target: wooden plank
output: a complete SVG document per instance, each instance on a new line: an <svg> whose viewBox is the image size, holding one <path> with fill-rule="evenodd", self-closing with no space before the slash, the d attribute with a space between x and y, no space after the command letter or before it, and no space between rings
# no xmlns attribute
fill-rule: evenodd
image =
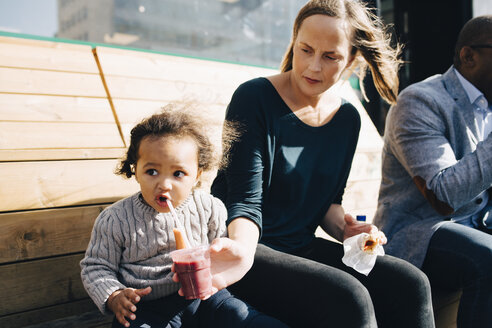
<svg viewBox="0 0 492 328"><path fill-rule="evenodd" d="M82 284L80 276L80 268L79 263L84 254L77 254L34 261L1 265L0 268L0 289L5 295L9 295L8 299L3 299L0 311L0 316L6 315L69 302L87 298L87 294Z"/></svg>
<svg viewBox="0 0 492 328"><path fill-rule="evenodd" d="M17 149L13 150L0 150L0 162L31 161L54 160L66 160L89 159L115 159L120 158L126 153L126 148L101 148L99 149L31 149L21 150Z"/></svg>
<svg viewBox="0 0 492 328"><path fill-rule="evenodd" d="M125 179L113 173L117 165L117 160L77 160L79 161L13 162L0 163L0 211L14 211L30 209L39 209L55 207L110 203L130 195L140 189L134 179Z"/></svg>
<svg viewBox="0 0 492 328"><path fill-rule="evenodd" d="M150 101L142 100L120 99L113 99L113 103L117 111L120 123L125 124L133 125L139 122L143 119L153 114L161 112L163 108L171 103L188 108L193 108L200 113L201 116L207 117L210 121L218 124L222 124L224 119L227 106L222 104L204 104L199 102L187 101L182 102Z"/></svg>
<svg viewBox="0 0 492 328"><path fill-rule="evenodd" d="M106 98L67 97L61 96L32 95L20 94L0 94L0 115L1 121L20 121L43 122L83 122L114 123L114 116Z"/></svg>
<svg viewBox="0 0 492 328"><path fill-rule="evenodd" d="M79 96L106 98L106 94L99 74L91 74L51 71L43 71L24 69L0 67L0 93L42 94L51 95Z"/></svg>
<svg viewBox="0 0 492 328"><path fill-rule="evenodd" d="M119 76L162 80L171 81L181 81L187 83L198 83L211 85L224 86L235 88L241 83L257 76L267 76L275 74L279 70L227 63L199 59L136 51L103 47L96 47L96 52L102 67L103 72L106 77L113 76Z"/></svg>
<svg viewBox="0 0 492 328"><path fill-rule="evenodd" d="M44 326L42 325L49 327L50 321L68 317L73 320L69 323L65 321L66 327L81 328L87 328L106 327L108 328L112 325L108 325L112 319L111 315L104 317L97 309L91 299L87 298L63 304L17 313L0 317L0 327L5 328L17 328L21 327L40 328ZM86 326L78 325L82 322L76 322L72 316L77 315L88 313L95 319L100 318L100 323L92 325L92 324ZM83 324L88 322L86 321L81 323Z"/></svg>
<svg viewBox="0 0 492 328"><path fill-rule="evenodd" d="M124 146L116 126L114 123L72 123L64 122L63 124L56 122L0 122L0 149L4 150L21 149L41 149L46 148L50 149L93 148L116 148Z"/></svg>
<svg viewBox="0 0 492 328"><path fill-rule="evenodd" d="M143 119L153 114L160 112L164 106L168 104L168 102L145 101L136 100L116 99L113 102L117 111L122 132L125 137L125 141L127 145L129 144L130 130ZM209 136L214 144L219 145L221 144L221 134L223 122L225 115L226 106L224 105L205 104L197 102L195 104L194 102L182 104L178 103L177 105L198 112L204 121L204 125L209 131ZM178 111L180 107L177 108Z"/></svg>
<svg viewBox="0 0 492 328"><path fill-rule="evenodd" d="M168 102L175 102L196 101L200 103L211 104L222 104L226 105L229 101L235 89L234 85L223 86L221 87L215 86L209 83L207 84L191 83L179 81L165 80L152 80L140 78L132 78L116 76L104 76L112 98L133 99Z"/></svg>
<svg viewBox="0 0 492 328"><path fill-rule="evenodd" d="M0 66L7 67L38 69L77 72L81 72L97 74L99 73L92 51L91 45L75 45L69 46L65 44L46 41L42 41L26 42L26 39L22 39L6 38L0 38Z"/></svg>
<svg viewBox="0 0 492 328"><path fill-rule="evenodd" d="M113 98L113 103L117 113L120 124L125 124L131 127L138 123L143 119L154 114L162 111L162 108L172 102L168 101L158 101L137 100L125 99Z"/></svg>
<svg viewBox="0 0 492 328"><path fill-rule="evenodd" d="M70 316L56 320L28 326L24 328L67 328L71 327L76 328L109 328L112 326L113 316L103 316L98 310L96 311L86 312L79 315Z"/></svg>
<svg viewBox="0 0 492 328"><path fill-rule="evenodd" d="M89 241L94 221L103 209L110 204L102 205L52 209L5 213L0 213L0 264L18 261L85 251Z"/></svg>

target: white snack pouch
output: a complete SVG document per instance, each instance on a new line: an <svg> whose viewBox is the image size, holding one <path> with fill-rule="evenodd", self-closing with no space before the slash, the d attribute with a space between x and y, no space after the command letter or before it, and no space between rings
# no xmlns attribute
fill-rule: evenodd
<svg viewBox="0 0 492 328"><path fill-rule="evenodd" d="M374 266L377 256L382 256L385 254L382 245L369 234L367 233L362 233L346 239L343 243L344 250L344 254L342 261L344 264L367 276Z"/></svg>

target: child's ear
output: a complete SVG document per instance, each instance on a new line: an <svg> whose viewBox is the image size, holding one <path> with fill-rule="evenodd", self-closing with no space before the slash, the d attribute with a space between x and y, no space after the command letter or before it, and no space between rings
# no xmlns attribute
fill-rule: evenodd
<svg viewBox="0 0 492 328"><path fill-rule="evenodd" d="M198 169L196 180L194 186L197 186L198 183L202 173L203 172L202 169Z"/></svg>
<svg viewBox="0 0 492 328"><path fill-rule="evenodd" d="M134 176L136 181L138 182L138 178L136 172L136 164L135 164L131 166L131 172L132 172Z"/></svg>

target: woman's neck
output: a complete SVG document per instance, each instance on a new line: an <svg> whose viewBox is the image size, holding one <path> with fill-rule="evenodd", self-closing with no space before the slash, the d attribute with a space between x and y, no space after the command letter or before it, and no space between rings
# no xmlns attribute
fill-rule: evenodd
<svg viewBox="0 0 492 328"><path fill-rule="evenodd" d="M281 97L294 114L303 122L311 126L320 126L328 123L337 111L341 104L341 99L336 91L334 93L335 86L318 95L308 96L302 92L292 77L289 71L269 78L272 83Z"/></svg>

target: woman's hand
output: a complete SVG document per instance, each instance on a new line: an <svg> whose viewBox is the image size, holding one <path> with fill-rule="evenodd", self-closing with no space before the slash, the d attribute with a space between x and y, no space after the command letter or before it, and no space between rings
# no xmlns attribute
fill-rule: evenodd
<svg viewBox="0 0 492 328"><path fill-rule="evenodd" d="M118 322L126 327L130 327L130 323L125 319L128 318L135 321L136 316L134 313L137 309L135 305L137 303L141 300L141 297L150 293L151 291L151 287L148 287L144 289L139 289L127 288L113 292L109 297L107 301L107 306L115 315Z"/></svg>
<svg viewBox="0 0 492 328"><path fill-rule="evenodd" d="M378 228L374 225L363 222L358 221L349 214L344 214L345 227L343 233L343 240L361 233L367 233L371 234L379 240L379 244L383 245L387 243L387 238L383 232L378 230Z"/></svg>
<svg viewBox="0 0 492 328"><path fill-rule="evenodd" d="M254 257L254 253L251 254L244 245L229 238L218 238L213 240L210 246L211 272L212 278L212 293L202 298L203 301L218 291L240 280L249 270L252 265ZM174 263L172 266L172 272L174 272L172 280L179 283L179 278L175 271ZM178 291L178 295L185 296L181 287Z"/></svg>
<svg viewBox="0 0 492 328"><path fill-rule="evenodd" d="M218 238L213 241L210 248L211 266L213 293L225 288L238 281L248 272L252 265L254 260L254 253L243 244L229 238Z"/></svg>
<svg viewBox="0 0 492 328"><path fill-rule="evenodd" d="M255 251L259 236L259 230L257 225L249 219L240 217L233 220L228 227L228 232L229 238L218 238L212 241L210 248L212 283L212 294L240 280L249 270L253 264ZM173 277L174 282L179 282L176 272ZM183 296L182 288L178 290L179 295ZM174 264L172 270L174 273Z"/></svg>

